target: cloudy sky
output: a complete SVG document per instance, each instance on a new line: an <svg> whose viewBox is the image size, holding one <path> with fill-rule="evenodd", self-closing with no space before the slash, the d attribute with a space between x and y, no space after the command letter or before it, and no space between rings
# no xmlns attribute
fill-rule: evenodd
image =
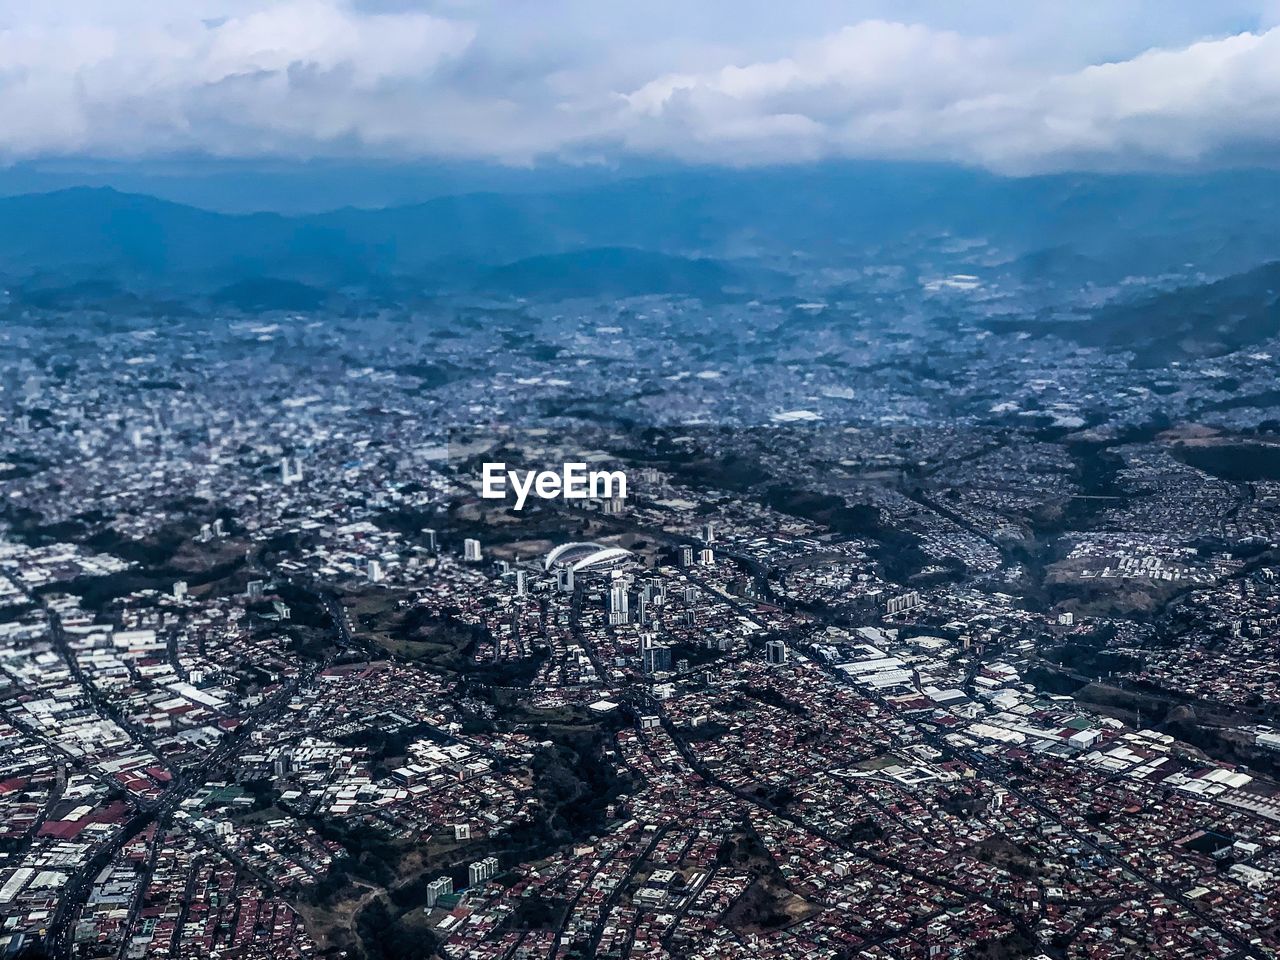
<svg viewBox="0 0 1280 960"><path fill-rule="evenodd" d="M489 0L164 0L0 0L0 163L80 157L120 161L186 156L247 160L314 159L607 165L638 160L744 165L849 157L957 161L1012 173L1061 170L1280 164L1280 0L1002 0L865 2L817 0Z"/></svg>

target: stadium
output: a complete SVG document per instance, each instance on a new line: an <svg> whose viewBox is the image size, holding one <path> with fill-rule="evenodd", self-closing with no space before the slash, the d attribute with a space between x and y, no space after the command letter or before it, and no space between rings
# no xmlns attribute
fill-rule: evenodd
<svg viewBox="0 0 1280 960"><path fill-rule="evenodd" d="M632 551L619 547L611 547L593 542L571 542L556 547L547 554L544 560L544 569L550 571L554 569L568 567L576 573L592 571L603 571L613 569L635 560L635 555Z"/></svg>

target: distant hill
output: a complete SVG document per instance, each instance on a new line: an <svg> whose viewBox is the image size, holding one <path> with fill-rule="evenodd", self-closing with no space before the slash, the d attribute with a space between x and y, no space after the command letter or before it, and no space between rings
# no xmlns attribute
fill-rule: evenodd
<svg viewBox="0 0 1280 960"><path fill-rule="evenodd" d="M323 305L330 296L322 289L296 281L259 277L242 280L223 287L213 293L209 299L216 304L234 307L247 312L259 312L276 310L293 311L304 311L313 310Z"/></svg>
<svg viewBox="0 0 1280 960"><path fill-rule="evenodd" d="M285 219L269 213L238 217L209 212L140 195L125 194L106 188L76 188L53 193L0 198L0 266L6 273L72 271L103 274L108 272L118 278L157 277L188 272L203 262L221 270L235 261L276 259L287 247L290 230Z"/></svg>
<svg viewBox="0 0 1280 960"><path fill-rule="evenodd" d="M739 171L695 170L540 194L474 194L379 210L344 209L317 215L223 214L104 188L80 188L0 199L0 276L23 287L62 288L87 280L109 283L136 294L160 290L166 297L210 294L236 284L266 277L322 289L461 291L492 282L496 291L548 296L597 289L720 289L725 278L714 275L715 262L749 285L765 277L761 270L901 266L939 270L968 260L1008 264L1020 278L1052 284L1114 284L1128 276L1194 269L1220 276L1252 268L1280 252L1280 173L1237 171L1202 176L1086 175L1007 178L957 167L902 164L840 164ZM638 252L686 261L641 260ZM635 269L643 281L622 275Z"/></svg>
<svg viewBox="0 0 1280 960"><path fill-rule="evenodd" d="M1223 355L1280 335L1280 261L1206 284L1187 287L1125 303L1114 304L1097 312L1092 320L1075 331L1074 338L1085 345L1134 349L1142 366L1161 366L1175 360L1183 361Z"/></svg>
<svg viewBox="0 0 1280 960"><path fill-rule="evenodd" d="M1220 356L1255 345L1280 335L1280 261L1214 281L1115 301L1096 310L1088 319L1043 321L1032 318L1002 318L989 321L986 326L998 332L1025 332L1034 335L1052 334L1085 346L1133 352L1138 365L1157 368L1175 361L1186 362Z"/></svg>
<svg viewBox="0 0 1280 960"><path fill-rule="evenodd" d="M159 290L137 292L123 287L118 281L98 279L75 280L67 283L45 282L47 278L25 286L14 286L9 289L9 300L18 308L31 308L44 311L69 311L86 309L137 316L166 316L189 315L193 313L192 307L186 300L169 297Z"/></svg>
<svg viewBox="0 0 1280 960"><path fill-rule="evenodd" d="M480 291L523 297L546 296L561 298L601 297L626 297L653 294L684 295L708 300L722 298L726 288L741 278L724 264L708 259L693 259L627 248L597 248L589 250L525 258L489 271L477 280L476 287Z"/></svg>

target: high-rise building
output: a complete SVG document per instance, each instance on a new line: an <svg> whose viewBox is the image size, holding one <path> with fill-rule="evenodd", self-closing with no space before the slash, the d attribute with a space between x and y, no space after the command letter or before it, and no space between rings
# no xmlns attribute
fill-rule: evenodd
<svg viewBox="0 0 1280 960"><path fill-rule="evenodd" d="M645 674L670 673L672 664L672 655L669 647L655 645L647 648L642 652L642 664Z"/></svg>
<svg viewBox="0 0 1280 960"><path fill-rule="evenodd" d="M303 471L301 461L298 457L291 459L286 457L281 459L280 464L280 476L281 484L286 486L300 483L303 477Z"/></svg>
<svg viewBox="0 0 1280 960"><path fill-rule="evenodd" d="M468 538L464 540L464 561L469 562L480 562L482 559L482 552L479 540Z"/></svg>
<svg viewBox="0 0 1280 960"><path fill-rule="evenodd" d="M703 531L703 543L710 544L715 541L715 535L713 523L709 522L705 524Z"/></svg>
<svg viewBox="0 0 1280 960"><path fill-rule="evenodd" d="M426 547L430 552L434 553L438 551L437 532L433 529L425 529L421 532Z"/></svg>
<svg viewBox="0 0 1280 960"><path fill-rule="evenodd" d="M380 562L376 559L370 559L367 564L367 578L369 583L378 583L382 581L384 577L384 573Z"/></svg>
<svg viewBox="0 0 1280 960"><path fill-rule="evenodd" d="M609 618L609 624L614 625L629 623L629 598L628 589L625 584L616 584L610 588L607 602Z"/></svg>
<svg viewBox="0 0 1280 960"><path fill-rule="evenodd" d="M247 586L247 597L250 599L260 599L264 596L265 590L265 581L261 580L249 580Z"/></svg>
<svg viewBox="0 0 1280 960"><path fill-rule="evenodd" d="M498 862L496 857L490 856L482 860L471 863L468 868L468 886L473 887L480 885L497 874L498 870Z"/></svg>
<svg viewBox="0 0 1280 960"><path fill-rule="evenodd" d="M788 650L785 642L778 640L771 640L766 643L766 659L769 664L777 665L786 663L788 656Z"/></svg>
<svg viewBox="0 0 1280 960"><path fill-rule="evenodd" d="M886 613L892 615L912 608L920 604L920 599L919 592L912 591L905 594L890 598L886 603Z"/></svg>
<svg viewBox="0 0 1280 960"><path fill-rule="evenodd" d="M526 582L526 574L524 570L516 571L515 578L515 596L522 597L526 596L527 591Z"/></svg>
<svg viewBox="0 0 1280 960"><path fill-rule="evenodd" d="M182 599L186 597L188 592L188 583L184 580L180 580L173 583L172 594L175 599Z"/></svg>
<svg viewBox="0 0 1280 960"><path fill-rule="evenodd" d="M557 584L560 591L566 593L572 593L574 589L574 570L570 567L561 567L557 572Z"/></svg>
<svg viewBox="0 0 1280 960"><path fill-rule="evenodd" d="M453 882L451 877L443 876L429 883L426 889L425 901L426 909L430 910L436 906L440 898L453 893Z"/></svg>

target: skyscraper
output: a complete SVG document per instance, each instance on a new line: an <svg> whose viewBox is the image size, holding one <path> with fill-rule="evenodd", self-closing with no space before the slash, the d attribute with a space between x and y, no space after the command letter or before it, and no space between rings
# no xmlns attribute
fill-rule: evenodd
<svg viewBox="0 0 1280 960"><path fill-rule="evenodd" d="M650 675L654 674L670 672L672 663L672 655L669 647L661 646L649 646L642 653L643 672Z"/></svg>
<svg viewBox="0 0 1280 960"><path fill-rule="evenodd" d="M620 583L611 587L608 596L607 606L609 615L609 624L614 625L629 623L629 596L627 586Z"/></svg>
<svg viewBox="0 0 1280 960"><path fill-rule="evenodd" d="M475 539L468 538L464 540L464 562L481 562L482 558L481 543Z"/></svg>

